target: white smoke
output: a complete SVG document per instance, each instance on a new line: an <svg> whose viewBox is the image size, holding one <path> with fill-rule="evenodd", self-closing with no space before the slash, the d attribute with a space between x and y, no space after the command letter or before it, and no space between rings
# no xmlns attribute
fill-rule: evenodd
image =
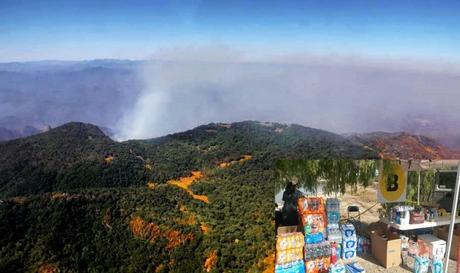
<svg viewBox="0 0 460 273"><path fill-rule="evenodd" d="M211 122L231 122L245 120L276 121L287 123L296 123L337 132L359 132L380 130L393 131L404 130L412 121L432 124L441 121L445 124L452 123L452 130L460 134L460 129L454 125L460 118L458 103L460 86L460 73L457 65L438 62L422 62L411 60L381 60L356 57L318 56L307 54L291 54L264 56L258 52L247 54L224 47L202 48L193 47L188 49L159 50L139 71L144 83L144 87L133 109L128 109L117 126L117 139L150 138L188 129Z"/></svg>

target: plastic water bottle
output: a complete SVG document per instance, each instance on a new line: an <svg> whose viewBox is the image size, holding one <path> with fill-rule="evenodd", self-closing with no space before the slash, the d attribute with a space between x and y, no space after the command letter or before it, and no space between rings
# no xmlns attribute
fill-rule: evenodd
<svg viewBox="0 0 460 273"><path fill-rule="evenodd" d="M337 262L337 244L336 242L332 242L331 245L331 263L334 264Z"/></svg>

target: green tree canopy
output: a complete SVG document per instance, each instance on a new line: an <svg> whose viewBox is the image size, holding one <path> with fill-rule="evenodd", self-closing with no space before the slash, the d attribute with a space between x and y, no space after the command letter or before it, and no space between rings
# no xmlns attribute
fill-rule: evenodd
<svg viewBox="0 0 460 273"><path fill-rule="evenodd" d="M359 185L367 186L371 180L375 178L380 161L370 160L348 160L344 159L336 160L325 159L321 160L289 159L285 159L276 161L276 168L278 176L277 183L277 189L283 189L287 181L297 181L299 185L311 191L316 191L316 187L319 179L324 179L326 183L324 190L328 193L338 192L345 193L346 187L351 185L354 190Z"/></svg>

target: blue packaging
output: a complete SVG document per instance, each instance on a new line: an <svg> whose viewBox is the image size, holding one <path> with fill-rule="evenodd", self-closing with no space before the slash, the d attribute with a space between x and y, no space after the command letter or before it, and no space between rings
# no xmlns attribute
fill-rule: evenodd
<svg viewBox="0 0 460 273"><path fill-rule="evenodd" d="M305 264L303 260L299 260L294 262L282 265L276 265L275 268L275 273L305 273Z"/></svg>
<svg viewBox="0 0 460 273"><path fill-rule="evenodd" d="M305 237L305 242L308 244L312 244L321 243L324 239L324 234L322 232L318 232L320 233L308 234Z"/></svg>
<svg viewBox="0 0 460 273"><path fill-rule="evenodd" d="M340 213L335 211L331 211L331 212L328 211L327 213L328 223L334 224L339 223L340 219Z"/></svg>
<svg viewBox="0 0 460 273"><path fill-rule="evenodd" d="M342 259L347 260L355 258L357 253L356 254L356 249L354 248L343 248L342 251Z"/></svg>
<svg viewBox="0 0 460 273"><path fill-rule="evenodd" d="M432 273L442 273L443 271L443 261L441 260L434 260L432 264Z"/></svg>
<svg viewBox="0 0 460 273"><path fill-rule="evenodd" d="M342 245L341 243L337 243L336 245L337 247L336 252L337 250L337 257L342 257Z"/></svg>
<svg viewBox="0 0 460 273"><path fill-rule="evenodd" d="M358 236L357 250L357 254L364 254L362 253L367 252L368 242L367 238L366 238L362 236Z"/></svg>
<svg viewBox="0 0 460 273"><path fill-rule="evenodd" d="M358 244L356 250L357 250L357 254L360 255L362 255L364 251L363 250L363 246L360 244Z"/></svg>
<svg viewBox="0 0 460 273"><path fill-rule="evenodd" d="M340 211L340 203L338 199L336 198L327 198L326 201L326 209L328 212L331 211Z"/></svg>
<svg viewBox="0 0 460 273"><path fill-rule="evenodd" d="M329 269L329 273L346 273L346 270L344 265L340 263L336 263L338 264L333 265L332 264L330 268Z"/></svg>
<svg viewBox="0 0 460 273"><path fill-rule="evenodd" d="M355 262L345 265L346 269L348 273L365 273L365 272L364 268L360 266L357 262Z"/></svg>
<svg viewBox="0 0 460 273"><path fill-rule="evenodd" d="M420 257L421 256L417 256L415 257L414 268L414 273L428 273L429 263L430 263L428 258Z"/></svg>
<svg viewBox="0 0 460 273"><path fill-rule="evenodd" d="M343 242L343 248L355 248L356 250L358 241L356 237L347 237L349 238L344 238L342 244Z"/></svg>
<svg viewBox="0 0 460 273"><path fill-rule="evenodd" d="M354 225L350 223L346 224L341 225L342 235L342 236L344 239L348 237L356 237L356 231Z"/></svg>

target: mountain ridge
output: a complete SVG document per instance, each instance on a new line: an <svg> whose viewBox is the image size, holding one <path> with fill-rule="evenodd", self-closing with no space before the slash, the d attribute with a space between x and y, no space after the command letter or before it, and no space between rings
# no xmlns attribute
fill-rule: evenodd
<svg viewBox="0 0 460 273"><path fill-rule="evenodd" d="M0 142L0 148L3 152L0 156L0 192L4 195L20 195L51 191L90 187L130 186L145 183L149 179L158 183L164 183L169 180L188 175L191 171L214 166L222 162L236 160L246 154L254 156L254 162L267 161L282 157L286 158L293 157L320 158L332 157L351 158L378 158L377 153L361 146L337 134L298 125L285 125L277 123L263 123L251 121L243 121L230 124L214 123L199 126L190 130L157 138L118 142L105 135L103 131L95 125L78 122L72 122L32 136L4 142Z"/></svg>
<svg viewBox="0 0 460 273"><path fill-rule="evenodd" d="M274 252L273 196L277 177L273 167L274 161L279 158L328 159L372 159L380 156L378 147L367 147L356 140L322 130L295 125L265 122L245 121L234 123L210 123L186 131L157 138L118 142L111 139L98 126L79 122L68 123L36 135L0 143L0 221L5 224L0 226L0 245L0 272L36 272L43 269L66 272L228 272L262 272L271 267L260 262Z"/></svg>
<svg viewBox="0 0 460 273"><path fill-rule="evenodd" d="M422 135L418 135L405 132L385 132L380 131L374 132L349 135L349 139L354 140L366 146L372 147L379 153L380 157L384 157L390 159L407 159L411 158L418 159L453 159L459 157L459 152L448 148L430 137Z"/></svg>

